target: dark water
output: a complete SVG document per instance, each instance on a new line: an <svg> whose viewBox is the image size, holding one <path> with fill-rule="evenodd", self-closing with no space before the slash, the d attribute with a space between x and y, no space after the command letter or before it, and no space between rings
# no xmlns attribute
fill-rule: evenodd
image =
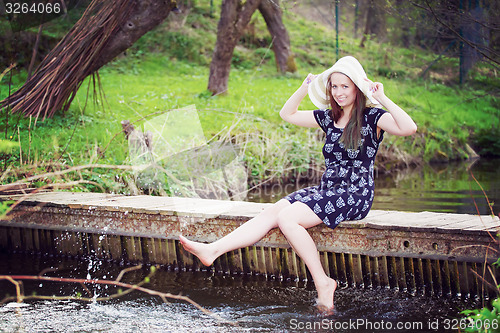
<svg viewBox="0 0 500 333"><path fill-rule="evenodd" d="M17 307L13 301L0 306L0 332L290 332L307 331L332 332L446 332L459 322L460 310L478 305L471 301L435 296L415 296L386 289L363 289L351 287L336 291L335 313L328 316L320 315L314 305L315 292L311 283L303 283L269 280L261 276L223 276L208 272L181 272L160 268L146 286L151 289L176 294L182 293L227 321L234 322L237 326L214 318L201 312L190 304L174 300L167 304L157 297L135 292L115 300L89 303L71 300L30 300ZM0 274L37 274L45 268L58 268L47 276L114 280L123 267L106 262L94 261L87 259L68 259L2 254L0 258ZM79 292L86 297L87 293L80 285L26 281L23 286L25 295L74 295ZM143 280L149 271L149 267L125 275L122 281L133 284ZM88 286L90 292L101 297L117 292L115 288ZM3 279L0 283L0 298L6 294L15 295L14 286Z"/></svg>
<svg viewBox="0 0 500 333"><path fill-rule="evenodd" d="M467 162L446 164L426 165L419 168L406 169L389 175L376 175L375 196L372 209L385 210L412 211L418 212L424 211L476 214L490 215L492 210L497 216L500 212L500 159L480 159L473 162ZM248 201L265 202L275 202L283 196L309 184L289 185L277 185L269 187L262 187L251 192L248 196Z"/></svg>

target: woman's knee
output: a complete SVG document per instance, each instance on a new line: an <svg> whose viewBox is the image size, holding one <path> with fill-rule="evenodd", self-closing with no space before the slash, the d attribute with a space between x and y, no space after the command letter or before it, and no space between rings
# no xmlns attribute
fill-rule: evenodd
<svg viewBox="0 0 500 333"><path fill-rule="evenodd" d="M261 212L261 216L262 215L269 217L277 218L280 212L285 208L291 205L290 204L287 200L280 200L269 207L268 207Z"/></svg>
<svg viewBox="0 0 500 333"><path fill-rule="evenodd" d="M301 219L298 219L296 214L294 211L293 207L290 206L281 210L277 216L277 221L278 227L282 230L295 227L299 224L300 220Z"/></svg>
<svg viewBox="0 0 500 333"><path fill-rule="evenodd" d="M281 211L288 206L290 206L290 203L286 200L281 200L263 210L257 217L259 220L266 221L266 223L270 223L271 224L273 228L278 227L278 217Z"/></svg>
<svg viewBox="0 0 500 333"><path fill-rule="evenodd" d="M285 228L294 228L298 226L304 227L306 229L322 223L321 219L306 205L302 203L298 202L288 206L280 211L277 217L277 223L278 227L282 230Z"/></svg>

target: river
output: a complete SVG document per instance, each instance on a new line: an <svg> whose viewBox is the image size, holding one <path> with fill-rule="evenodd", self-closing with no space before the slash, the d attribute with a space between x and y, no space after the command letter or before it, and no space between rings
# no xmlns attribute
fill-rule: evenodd
<svg viewBox="0 0 500 333"><path fill-rule="evenodd" d="M408 168L389 174L378 174L375 178L375 196L372 209L381 210L392 210L417 212L424 211L475 214L491 215L492 210L497 217L500 212L500 159L480 159L472 161L442 164L430 164L416 168ZM248 201L259 202L275 202L283 196L309 184L289 184L283 185L264 186L249 192Z"/></svg>
<svg viewBox="0 0 500 333"><path fill-rule="evenodd" d="M210 271L200 272L179 271L162 266L144 287L159 291L185 295L219 316L223 321L203 313L190 304L175 300L165 303L158 297L151 296L137 291L114 300L87 303L73 300L29 300L20 305L12 301L0 307L0 332L175 332L367 332L454 332L451 328L465 322L460 314L460 310L478 306L475 300L439 295L414 295L393 290L376 288L339 288L336 293L335 312L327 316L319 314L314 303L315 291L312 283L267 279L262 276L220 275ZM52 268L45 276L114 280L127 264L120 265L86 258L61 258L14 254L0 254L0 274L29 274L38 275L43 269ZM115 293L117 288L88 285L88 291L78 284L26 281L22 287L25 294L71 296L79 292L85 297L92 297L88 293L102 297ZM146 268L125 274L122 281L133 284L143 280L150 270ZM15 295L14 285L5 280L0 280L0 299L6 294Z"/></svg>

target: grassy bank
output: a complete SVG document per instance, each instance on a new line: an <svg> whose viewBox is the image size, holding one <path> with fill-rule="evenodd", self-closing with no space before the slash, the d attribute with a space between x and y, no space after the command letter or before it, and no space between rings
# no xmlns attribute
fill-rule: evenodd
<svg viewBox="0 0 500 333"><path fill-rule="evenodd" d="M240 46L236 49L227 95L212 97L206 90L209 60L214 43L217 18L208 16L208 8L200 7L173 17L140 40L128 52L103 68L100 73L105 99L95 104L86 101L87 85L83 85L68 112L43 121L23 118L3 110L1 131L7 140L19 143L17 147L2 156L1 165L4 183L42 172L92 163L111 165L129 165L127 141L122 133L121 120L130 120L137 127L171 110L194 105L203 133L207 141L227 140L240 146L239 157L248 169L250 183L254 185L265 180L288 181L301 177L310 177L321 168L321 133L317 130L304 129L282 122L278 113L286 99L292 94L309 72L318 73L331 65L335 56L334 33L319 25L308 24L298 15L288 12L285 16L298 66L298 73L283 75L276 74L273 53L268 49L269 39L262 18L256 15ZM420 50L408 50L370 41L362 50L357 39L341 38L341 55L353 54L363 63L370 78L384 83L386 94L405 109L417 122L419 130L415 136L407 138L386 137L380 152L378 164L381 170L392 170L396 165L462 159L471 156L466 145L472 145L478 150L492 148L488 140L499 126L500 112L497 106L500 86L495 73L485 65L478 64L468 84L461 87L454 84L453 70L458 68L457 59L444 58L431 68L427 79L420 78L420 74L437 56ZM130 176L128 171L96 169L73 174L69 177L41 179L39 184L79 179L93 181L83 187L93 190L98 185L109 191L129 192ZM11 90L21 86L26 74L21 69L12 76ZM6 75L1 82L0 99L8 94L10 77ZM314 108L308 99L301 106L305 109ZM483 139L483 148L475 145Z"/></svg>

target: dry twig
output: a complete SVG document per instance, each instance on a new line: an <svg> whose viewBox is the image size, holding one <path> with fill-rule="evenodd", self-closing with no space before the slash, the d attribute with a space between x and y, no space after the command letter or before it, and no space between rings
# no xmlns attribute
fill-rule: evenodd
<svg viewBox="0 0 500 333"><path fill-rule="evenodd" d="M164 302L168 303L167 299L174 299L187 302L206 314L222 322L237 325L237 323L229 321L223 318L211 311L206 309L186 296L178 295L157 291L143 287L150 279L156 270L156 267L152 268L150 274L142 281L134 285L120 281L124 274L128 272L140 269L143 265L139 265L122 270L116 280L89 279L53 277L38 275L34 276L30 275L0 275L0 280L7 280L14 284L16 288L16 297L5 297L0 303L0 305L12 301L16 301L21 304L24 300L30 300L34 299L43 300L74 300L88 302L105 301L118 298L135 290L143 292L153 296L159 296ZM116 293L105 297L92 297L70 296L47 296L39 295L25 296L21 291L20 285L23 280L45 281L67 283L74 283L83 285L85 290L90 293L86 285L99 285L114 286L128 289L124 291L120 290Z"/></svg>

